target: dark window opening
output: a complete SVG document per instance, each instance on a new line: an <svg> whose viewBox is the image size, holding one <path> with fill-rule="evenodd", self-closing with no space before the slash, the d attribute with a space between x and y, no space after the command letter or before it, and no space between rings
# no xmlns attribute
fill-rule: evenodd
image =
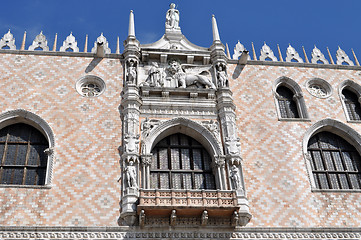
<svg viewBox="0 0 361 240"><path fill-rule="evenodd" d="M344 101L346 108L346 110L350 120L361 120L361 107L359 101L358 103L358 98L356 94L353 92L347 89L343 89L342 92L343 97L344 95Z"/></svg>
<svg viewBox="0 0 361 240"><path fill-rule="evenodd" d="M212 174L211 163L211 159L208 153L202 145L191 137L178 133L169 136L160 141L152 150L152 161L150 173L151 175L151 189L216 189L214 175Z"/></svg>
<svg viewBox="0 0 361 240"><path fill-rule="evenodd" d="M361 162L360 155L354 147L342 138L330 132L321 132L311 138L308 143L308 153L311 158L312 173L315 181L316 187L320 189L361 189Z"/></svg>
<svg viewBox="0 0 361 240"><path fill-rule="evenodd" d="M43 151L49 147L47 140L38 130L31 126L22 123L18 123L6 127L0 130L0 183L3 184L28 185L44 185L45 181L47 165L47 154Z"/></svg>
<svg viewBox="0 0 361 240"><path fill-rule="evenodd" d="M276 91L278 95L277 98L278 98L278 102L280 113L282 118L300 118L297 107L297 103L296 102L293 98L294 94L290 89L284 86L279 86Z"/></svg>

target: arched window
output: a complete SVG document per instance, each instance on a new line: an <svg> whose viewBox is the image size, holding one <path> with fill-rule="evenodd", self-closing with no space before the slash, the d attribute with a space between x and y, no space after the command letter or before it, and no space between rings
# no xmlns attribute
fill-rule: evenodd
<svg viewBox="0 0 361 240"><path fill-rule="evenodd" d="M2 128L0 131L0 178L1 184L30 185L45 185L47 164L48 156L44 151L49 148L49 144L44 135L32 126L22 123L18 123Z"/></svg>
<svg viewBox="0 0 361 240"><path fill-rule="evenodd" d="M150 186L153 189L216 189L214 174L212 174L211 159L208 153L201 144L189 136L179 133L168 136L161 141L152 149L152 160L150 172L151 181Z"/></svg>
<svg viewBox="0 0 361 240"><path fill-rule="evenodd" d="M359 154L355 148L341 137L330 132L324 131L312 136L309 141L307 147L307 151L310 157L312 172L316 187L320 189L361 189L361 159Z"/></svg>
<svg viewBox="0 0 361 240"><path fill-rule="evenodd" d="M342 96L345 106L346 110L349 120L355 120L357 121L361 120L361 108L360 103L359 103L357 94L350 90L346 88L345 87L342 91Z"/></svg>
<svg viewBox="0 0 361 240"><path fill-rule="evenodd" d="M281 118L298 118L300 117L298 112L297 105L296 101L292 98L294 98L294 94L288 87L281 85L282 86L278 86L276 90L277 94L277 99Z"/></svg>

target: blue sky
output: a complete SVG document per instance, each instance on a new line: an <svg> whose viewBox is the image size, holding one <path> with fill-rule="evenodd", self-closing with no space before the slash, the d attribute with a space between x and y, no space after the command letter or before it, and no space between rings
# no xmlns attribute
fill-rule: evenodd
<svg viewBox="0 0 361 240"><path fill-rule="evenodd" d="M251 50L251 42L254 42L258 57L264 41L276 52L278 43L284 56L289 43L303 56L302 51L304 45L310 60L311 52L315 44L326 56L326 49L328 45L335 61L335 53L339 45L353 59L351 52L352 47L361 61L361 1L355 0L334 1L308 0L299 1L293 0L264 1L226 0L221 1L189 0L168 1L164 0L117 1L107 0L100 1L66 0L59 1L49 0L14 0L2 2L2 13L0 17L0 35L5 34L9 28L16 38L16 44L19 49L24 31L28 33L27 37L26 48L30 45L37 34L42 30L48 40L48 44L52 49L55 33L58 33L58 49L67 36L71 31L76 38L81 52L84 48L85 34L89 35L88 52L102 31L109 42L111 50L115 53L116 37L120 37L121 45L127 35L129 14L130 10L134 10L136 33L138 40L142 43L149 43L158 40L164 33L165 14L171 2L175 2L180 12L180 26L184 35L193 43L208 48L212 43L211 15L215 13L222 42L228 43L232 55L234 47L238 39L249 50Z"/></svg>

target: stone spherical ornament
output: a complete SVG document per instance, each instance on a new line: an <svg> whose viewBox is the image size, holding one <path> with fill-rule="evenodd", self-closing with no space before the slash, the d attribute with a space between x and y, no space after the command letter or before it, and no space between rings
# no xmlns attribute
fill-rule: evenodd
<svg viewBox="0 0 361 240"><path fill-rule="evenodd" d="M96 76L91 75L87 75L79 79L76 83L76 89L79 94L85 97L96 97L100 95L104 92L105 88L105 82L100 78Z"/></svg>

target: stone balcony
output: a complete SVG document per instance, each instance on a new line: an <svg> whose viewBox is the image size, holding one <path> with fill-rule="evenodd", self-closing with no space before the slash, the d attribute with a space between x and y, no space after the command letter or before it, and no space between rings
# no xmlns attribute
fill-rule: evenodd
<svg viewBox="0 0 361 240"><path fill-rule="evenodd" d="M210 217L215 217L220 216L224 217L232 215L234 211L238 211L239 207L237 204L237 199L235 191L225 190L178 190L174 189L170 190L158 189L140 189L139 204L137 207L138 215L142 209L144 210L147 216L155 216L162 217L169 216L172 210L176 210L178 216L191 217L200 216L204 210L208 211Z"/></svg>

